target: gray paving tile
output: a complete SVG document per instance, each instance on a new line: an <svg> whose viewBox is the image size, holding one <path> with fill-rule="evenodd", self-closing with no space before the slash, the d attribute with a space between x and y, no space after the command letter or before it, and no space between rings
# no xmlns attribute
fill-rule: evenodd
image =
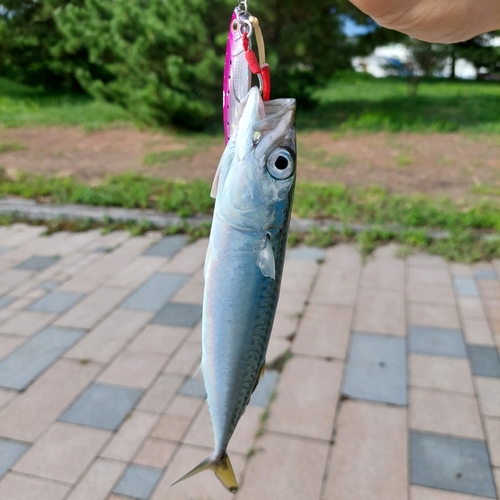
<svg viewBox="0 0 500 500"><path fill-rule="evenodd" d="M279 377L279 373L275 370L266 370L263 376L252 395L250 400L249 405L253 406L266 407L269 402Z"/></svg>
<svg viewBox="0 0 500 500"><path fill-rule="evenodd" d="M159 469L135 465L130 465L113 490L113 493L130 497L135 499L148 500L161 475L162 471Z"/></svg>
<svg viewBox="0 0 500 500"><path fill-rule="evenodd" d="M499 279L498 278L498 276L494 269L478 269L473 272L474 277L478 279L493 280Z"/></svg>
<svg viewBox="0 0 500 500"><path fill-rule="evenodd" d="M4 296L2 297L0 297L0 309L2 309L6 307L12 302L14 301L14 297Z"/></svg>
<svg viewBox="0 0 500 500"><path fill-rule="evenodd" d="M436 434L430 434L413 431L410 434L410 480L411 484L446 490L490 498L497 498L486 445L483 441L465 439Z"/></svg>
<svg viewBox="0 0 500 500"><path fill-rule="evenodd" d="M456 295L467 296L479 296L479 292L474 281L475 280L471 278L457 277L453 277L453 284L455 291Z"/></svg>
<svg viewBox="0 0 500 500"><path fill-rule="evenodd" d="M444 329L431 327L422 327L410 325L409 330L409 350L413 353L440 356L462 358L467 358L464 340L461 331L457 330Z"/></svg>
<svg viewBox="0 0 500 500"><path fill-rule="evenodd" d="M58 259L57 257L33 256L15 266L18 269L31 270L36 271L40 271L45 269L55 263Z"/></svg>
<svg viewBox="0 0 500 500"><path fill-rule="evenodd" d="M11 251L11 247L4 246L0 246L0 255L4 255Z"/></svg>
<svg viewBox="0 0 500 500"><path fill-rule="evenodd" d="M157 243L149 247L143 254L144 255L152 256L171 257L177 253L181 249L185 246L188 240L187 235L172 235L164 238Z"/></svg>
<svg viewBox="0 0 500 500"><path fill-rule="evenodd" d="M288 258L295 259L309 260L316 261L323 260L325 255L325 250L320 248L304 246L298 246L287 250L287 254Z"/></svg>
<svg viewBox="0 0 500 500"><path fill-rule="evenodd" d="M84 296L82 294L71 292L54 291L41 298L29 307L28 310L45 312L56 313L61 313L69 309L77 303Z"/></svg>
<svg viewBox="0 0 500 500"><path fill-rule="evenodd" d="M179 394L195 397L202 398L206 398L206 393L205 388L203 382L195 378L186 381L179 391Z"/></svg>
<svg viewBox="0 0 500 500"><path fill-rule="evenodd" d="M140 389L130 388L105 384L95 383L87 389L59 419L61 421L83 425L110 430L115 430L119 427L123 420L136 405L144 391Z"/></svg>
<svg viewBox="0 0 500 500"><path fill-rule="evenodd" d="M477 376L496 377L500 377L500 360L497 349L495 347L491 346L469 345L470 360L471 362L473 374Z"/></svg>
<svg viewBox="0 0 500 500"><path fill-rule="evenodd" d="M83 331L79 330L70 330L54 327L49 327L36 335L22 345L0 363L0 386L11 389L22 390L26 388L35 379L51 365L83 335Z"/></svg>
<svg viewBox="0 0 500 500"><path fill-rule="evenodd" d="M30 446L26 443L4 439L0 439L0 479L5 474L24 453Z"/></svg>
<svg viewBox="0 0 500 500"><path fill-rule="evenodd" d="M202 311L202 306L189 304L177 303L169 303L159 312L151 322L151 323L169 326L174 326L193 327L200 319Z"/></svg>
<svg viewBox="0 0 500 500"><path fill-rule="evenodd" d="M132 309L138 309L152 311L159 311L180 288L182 288L189 278L188 274L164 273L156 273L148 280L120 306L123 308Z"/></svg>
<svg viewBox="0 0 500 500"><path fill-rule="evenodd" d="M400 338L386 337L355 332L352 336L352 341L343 393L348 397L399 405L407 405L406 366L406 353L405 340Z"/></svg>

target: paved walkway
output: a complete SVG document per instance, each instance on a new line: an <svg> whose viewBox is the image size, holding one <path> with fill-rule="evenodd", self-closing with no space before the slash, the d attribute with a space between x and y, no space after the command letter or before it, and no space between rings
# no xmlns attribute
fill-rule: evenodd
<svg viewBox="0 0 500 500"><path fill-rule="evenodd" d="M279 360L288 349L293 353L281 372L268 370L230 442L229 451L242 486L235 500L472 500L482 497L499 499L500 477L500 262L470 266L448 264L438 257L412 256L404 260L395 258L392 246L381 248L365 266L353 246L342 245L326 250L299 248L289 252L277 318L267 361ZM161 500L221 500L233 498L208 471L171 488L170 484L211 452L211 431L202 385L191 377L199 366L202 267L207 240L188 245L182 235L162 239L158 233L132 238L122 231L103 236L97 231L76 234L60 233L44 238L41 228L18 225L0 229L0 499L15 500L116 500L130 498Z"/></svg>

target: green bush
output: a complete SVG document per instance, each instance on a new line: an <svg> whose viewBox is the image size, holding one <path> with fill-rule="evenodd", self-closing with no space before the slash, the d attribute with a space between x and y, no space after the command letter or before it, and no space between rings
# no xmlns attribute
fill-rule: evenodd
<svg viewBox="0 0 500 500"><path fill-rule="evenodd" d="M214 52L210 45L207 31L203 21L205 3L201 0L89 0L83 0L82 4L68 5L55 11L56 24L65 37L64 50L70 54L83 50L88 51L90 63L100 70L98 74L90 67L77 68L76 76L82 87L94 96L122 105L144 122L164 124L172 122L193 128L201 127L206 119L214 115L213 96L219 89L219 71Z"/></svg>

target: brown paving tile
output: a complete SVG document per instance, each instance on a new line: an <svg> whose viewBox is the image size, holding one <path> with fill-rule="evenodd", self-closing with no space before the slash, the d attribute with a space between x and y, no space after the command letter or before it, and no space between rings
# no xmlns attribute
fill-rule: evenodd
<svg viewBox="0 0 500 500"><path fill-rule="evenodd" d="M500 281L496 280L487 280L479 279L475 281L480 290L480 294L485 297L490 298L494 300L500 300Z"/></svg>
<svg viewBox="0 0 500 500"><path fill-rule="evenodd" d="M93 429L81 426L59 422L57 422L32 446L12 468L16 471L59 481L74 483L85 469L91 462L109 437L111 432L98 429Z"/></svg>
<svg viewBox="0 0 500 500"><path fill-rule="evenodd" d="M459 359L436 356L429 356L425 355L411 354L409 358L410 384L415 387L453 391L467 394L474 395L474 390L469 362L465 359Z"/></svg>
<svg viewBox="0 0 500 500"><path fill-rule="evenodd" d="M339 362L327 362L322 360L293 357L287 363L278 383L276 400L272 403L267 428L270 430L292 434L300 436L329 440L332 432L334 416L339 395L343 364Z"/></svg>
<svg viewBox="0 0 500 500"><path fill-rule="evenodd" d="M152 325L150 324L140 333L128 347L127 350L141 352L152 352L164 354L170 354L174 352L182 340L189 334L189 328L157 325Z"/></svg>
<svg viewBox="0 0 500 500"><path fill-rule="evenodd" d="M251 458L245 476L245 481L238 496L238 500L283 500L287 499L302 500L318 499L321 491L322 482L329 446L325 443L321 443L295 438L266 434L259 440L257 453Z"/></svg>
<svg viewBox="0 0 500 500"><path fill-rule="evenodd" d="M472 278L473 276L472 270L470 266L465 264L454 263L450 263L450 273L455 277L468 277Z"/></svg>
<svg viewBox="0 0 500 500"><path fill-rule="evenodd" d="M203 285L196 283L188 283L183 287L170 299L174 302L188 303L193 304L202 304L203 300L203 295L204 289Z"/></svg>
<svg viewBox="0 0 500 500"><path fill-rule="evenodd" d="M299 314L289 314L281 311L278 304L278 307L274 322L272 331L272 335L279 337L283 337L287 338L294 335L296 333L299 321Z"/></svg>
<svg viewBox="0 0 500 500"><path fill-rule="evenodd" d="M84 365L66 360L60 360L51 367L24 392L17 397L0 415L0 435L12 439L30 442L34 441L45 428L57 418L63 411L93 379L101 367L92 363Z"/></svg>
<svg viewBox="0 0 500 500"><path fill-rule="evenodd" d="M154 313L125 310L116 310L93 330L87 335L73 348L64 356L79 359L89 359L93 361L106 363L110 361L113 356L151 319Z"/></svg>
<svg viewBox="0 0 500 500"><path fill-rule="evenodd" d="M150 436L173 441L180 441L191 421L190 417L167 414L163 416L154 430L152 432Z"/></svg>
<svg viewBox="0 0 500 500"><path fill-rule="evenodd" d="M168 406L167 414L187 417L191 419L195 416L198 411L200 407L204 402L201 398L197 398L188 396L181 395L177 395L172 401L169 407Z"/></svg>
<svg viewBox="0 0 500 500"><path fill-rule="evenodd" d="M398 251L401 247L401 245L394 243L388 243L390 244L385 244L378 247L373 251L372 256L376 259L391 258L395 258Z"/></svg>
<svg viewBox="0 0 500 500"><path fill-rule="evenodd" d="M269 364L274 362L278 358L284 354L288 349L289 351L291 347L291 343L289 340L275 336L271 336L270 340L266 354L266 363Z"/></svg>
<svg viewBox="0 0 500 500"><path fill-rule="evenodd" d="M358 251L354 247L347 245L338 245L326 250L324 263L320 268L319 274L311 295L310 302L313 304L334 304L351 306L355 304L359 279L361 272L361 258Z"/></svg>
<svg viewBox="0 0 500 500"><path fill-rule="evenodd" d="M448 285L440 285L438 284L430 286L426 284L417 283L408 287L407 296L409 301L412 302L447 305L455 305L455 299L452 287Z"/></svg>
<svg viewBox="0 0 500 500"><path fill-rule="evenodd" d="M481 300L479 297L473 297L457 296L457 301L460 314L462 317L479 318L485 318L485 314Z"/></svg>
<svg viewBox="0 0 500 500"><path fill-rule="evenodd" d="M493 470L493 474L496 486L497 492L500 492L500 468L494 468Z"/></svg>
<svg viewBox="0 0 500 500"><path fill-rule="evenodd" d="M446 268L447 264L446 260L442 257L419 253L420 254L415 254L408 257L407 260L409 267L416 268Z"/></svg>
<svg viewBox="0 0 500 500"><path fill-rule="evenodd" d="M55 314L45 313L33 311L22 311L0 327L0 333L7 334L25 336L30 336L50 324L56 316Z"/></svg>
<svg viewBox="0 0 500 500"><path fill-rule="evenodd" d="M282 313L290 315L295 315L300 314L303 310L308 296L308 292L303 292L281 291L280 296L278 308Z"/></svg>
<svg viewBox="0 0 500 500"><path fill-rule="evenodd" d="M463 317L462 322L463 330L466 343L484 345L494 345L494 341L488 322L485 318Z"/></svg>
<svg viewBox="0 0 500 500"><path fill-rule="evenodd" d="M254 441L255 435L258 429L261 415L263 411L261 407L248 406L246 410L237 425L234 433L229 443L228 450L230 452L245 454L250 450ZM190 444L209 447L213 446L214 441L211 420L206 403L193 423L186 436L184 437L183 442Z"/></svg>
<svg viewBox="0 0 500 500"><path fill-rule="evenodd" d="M452 306L436 305L413 303L409 303L409 323L413 325L437 327L452 329L460 329L460 324L456 308Z"/></svg>
<svg viewBox="0 0 500 500"><path fill-rule="evenodd" d="M480 497L459 493L430 488L415 486L411 485L410 488L410 500L478 500Z"/></svg>
<svg viewBox="0 0 500 500"><path fill-rule="evenodd" d="M44 479L13 472L9 472L0 482L0 498L7 500L62 500L70 488L70 484L64 484Z"/></svg>
<svg viewBox="0 0 500 500"><path fill-rule="evenodd" d="M500 417L500 379L496 378L482 377L475 377L475 382L480 404L481 413L488 416Z"/></svg>
<svg viewBox="0 0 500 500"><path fill-rule="evenodd" d="M162 257L150 256L139 256L123 270L108 280L106 284L108 286L124 288L128 290L131 290L140 286L165 264L166 259Z"/></svg>
<svg viewBox="0 0 500 500"><path fill-rule="evenodd" d="M363 289L389 290L403 292L404 288L404 284L405 268L404 261L394 258L380 258L382 259L369 260L363 268L360 285Z"/></svg>
<svg viewBox="0 0 500 500"><path fill-rule="evenodd" d="M128 387L147 388L153 380L160 372L168 357L166 354L161 354L138 352L133 352L126 350L117 357L102 374L98 380L103 383L128 386Z"/></svg>
<svg viewBox="0 0 500 500"><path fill-rule="evenodd" d="M193 274L201 268L204 262L208 243L208 238L203 238L185 247L170 260L162 269L163 272L171 272Z"/></svg>
<svg viewBox="0 0 500 500"><path fill-rule="evenodd" d="M161 468L165 467L172 456L176 448L176 443L171 442L160 439L148 438L144 445L132 462L142 465L157 468Z"/></svg>
<svg viewBox="0 0 500 500"><path fill-rule="evenodd" d="M368 290L362 289L359 295L354 323L354 330L374 333L398 335L402 336L406 335L405 312L404 297L400 292L378 290L380 291Z"/></svg>
<svg viewBox="0 0 500 500"><path fill-rule="evenodd" d="M348 344L353 312L353 308L346 306L318 305L308 305L306 309L293 344L292 351L296 353L344 359L346 355Z"/></svg>
<svg viewBox="0 0 500 500"><path fill-rule="evenodd" d="M32 271L16 269L10 269L0 274L0 295L6 294L10 291L27 281L33 275Z"/></svg>
<svg viewBox="0 0 500 500"><path fill-rule="evenodd" d="M408 270L408 284L410 288L418 284L424 284L433 286L437 284L444 285L451 287L452 285L450 274L447 268L428 268L412 267L410 266Z"/></svg>
<svg viewBox="0 0 500 500"><path fill-rule="evenodd" d="M197 371L201 362L201 346L199 342L195 342L187 341L178 351L166 367L165 372L181 374L185 375L192 374Z"/></svg>
<svg viewBox="0 0 500 500"><path fill-rule="evenodd" d="M323 500L346 500L361 499L406 500L408 496L408 453L406 415L406 409L353 401L345 401L341 405L337 433L328 470Z"/></svg>
<svg viewBox="0 0 500 500"><path fill-rule="evenodd" d="M127 295L129 291L124 289L109 287L101 287L74 307L55 322L56 325L68 327L87 329L91 328L106 315L110 313Z"/></svg>
<svg viewBox="0 0 500 500"><path fill-rule="evenodd" d="M123 472L126 466L126 462L121 462L103 459L97 459L69 496L67 500L105 500L113 487Z"/></svg>
<svg viewBox="0 0 500 500"><path fill-rule="evenodd" d="M138 409L152 412L163 412L172 398L184 381L184 376L176 374L162 374L142 398L138 406Z"/></svg>
<svg viewBox="0 0 500 500"><path fill-rule="evenodd" d="M475 397L466 395L447 393L417 388L411 388L410 393L410 427L416 430L456 436L473 439L484 439L479 410Z"/></svg>
<svg viewBox="0 0 500 500"><path fill-rule="evenodd" d="M18 395L17 391L2 389L0 389L0 411L10 404Z"/></svg>
<svg viewBox="0 0 500 500"><path fill-rule="evenodd" d="M20 336L16 336L0 335L0 359L2 359L9 355L9 354L21 344L25 342L26 340Z"/></svg>
<svg viewBox="0 0 500 500"><path fill-rule="evenodd" d="M485 303L486 316L491 319L496 320L500 320L500 300L493 300L487 299L486 298Z"/></svg>
<svg viewBox="0 0 500 500"><path fill-rule="evenodd" d="M229 500L234 499L234 495L226 490L211 471L205 471L171 487L171 484L204 459L211 453L212 449L206 448L195 447L188 445L183 445L176 454L172 463L164 474L151 497L151 500L183 500L204 499ZM236 453L230 456L231 462L239 483L241 483L241 475L244 465L244 458Z"/></svg>
<svg viewBox="0 0 500 500"><path fill-rule="evenodd" d="M496 467L500 467L500 419L489 418L487 416L484 420L485 430L490 457L491 464Z"/></svg>
<svg viewBox="0 0 500 500"><path fill-rule="evenodd" d="M135 410L129 418L124 423L101 454L101 456L106 458L124 461L129 461L139 448L141 444L149 433L158 420L159 416L158 414Z"/></svg>
<svg viewBox="0 0 500 500"><path fill-rule="evenodd" d="M282 292L299 292L302 294L308 294L311 288L315 276L319 268L319 264L315 262L310 261L287 259L285 262L281 288Z"/></svg>

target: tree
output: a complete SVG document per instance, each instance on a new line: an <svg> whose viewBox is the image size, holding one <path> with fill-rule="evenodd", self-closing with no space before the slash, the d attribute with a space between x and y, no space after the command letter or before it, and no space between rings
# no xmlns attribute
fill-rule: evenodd
<svg viewBox="0 0 500 500"><path fill-rule="evenodd" d="M129 109L144 122L165 124L172 122L194 128L202 126L205 120L214 114L214 93L219 91L218 70L214 71L215 56L203 19L205 1L200 0L83 0L81 5L69 4L55 12L56 25L65 37L64 50L71 54L83 50L87 51L93 67L80 67L75 74L82 87L94 96L118 103ZM96 74L93 68L100 68L100 74Z"/></svg>
<svg viewBox="0 0 500 500"><path fill-rule="evenodd" d="M478 73L482 67L489 73L500 73L500 47L494 43L500 36L500 31L485 33L467 41L455 44L454 45L457 56L466 60L473 64Z"/></svg>
<svg viewBox="0 0 500 500"><path fill-rule="evenodd" d="M86 66L87 57L85 51L77 51L70 55L60 49L61 36L57 29L53 16L54 10L69 3L69 0L2 0L0 7L0 74L31 85L42 85L48 88L74 88L76 84L73 74L75 66Z"/></svg>

